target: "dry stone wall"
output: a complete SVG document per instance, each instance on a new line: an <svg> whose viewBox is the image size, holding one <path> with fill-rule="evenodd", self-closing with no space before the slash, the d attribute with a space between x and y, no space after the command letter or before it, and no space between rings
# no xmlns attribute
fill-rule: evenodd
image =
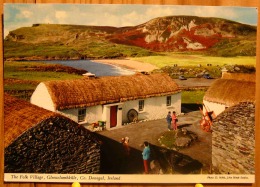
<svg viewBox="0 0 260 187"><path fill-rule="evenodd" d="M235 106L231 107L219 115L217 117L213 122L212 145L212 152L213 172L217 174L255 174L255 161L254 163L255 155L255 107L254 103L241 103Z"/></svg>
<svg viewBox="0 0 260 187"><path fill-rule="evenodd" d="M5 173L12 173L69 173L74 174L91 173L96 174L100 172L100 144L97 138L92 133L68 119L59 116L57 117L51 117L25 132L5 149Z"/></svg>

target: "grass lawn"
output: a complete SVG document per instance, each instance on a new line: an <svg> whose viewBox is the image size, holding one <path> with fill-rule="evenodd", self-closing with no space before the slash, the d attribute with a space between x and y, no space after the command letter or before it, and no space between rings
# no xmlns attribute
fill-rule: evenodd
<svg viewBox="0 0 260 187"><path fill-rule="evenodd" d="M205 95L206 90L190 90L188 91L182 91L182 104L202 104L204 95Z"/></svg>
<svg viewBox="0 0 260 187"><path fill-rule="evenodd" d="M60 71L62 72L49 71L45 69L51 68L56 65L54 64L48 64L41 62L15 62L7 61L9 62L4 62L4 91L10 93L8 94L14 95L18 97L28 99L39 83L43 81L56 80L75 79L82 78L82 75L78 75L73 73L70 73L66 72L67 68L65 67L59 66L59 69L64 69ZM33 71L34 68L37 68L37 71ZM26 94L26 96L23 95Z"/></svg>
<svg viewBox="0 0 260 187"><path fill-rule="evenodd" d="M159 68L161 68L165 66L173 66L171 65L176 64L179 66L198 66L199 64L202 66L207 66L207 64L212 64L212 66L236 65L243 65L256 66L256 57L249 56L229 57L218 57L199 55L194 55L177 53L175 54L168 54L164 56L153 56L141 57L131 58L131 60L135 60L138 61L152 64L158 67Z"/></svg>
<svg viewBox="0 0 260 187"><path fill-rule="evenodd" d="M11 78L23 80L37 81L37 82L53 80L70 79L82 78L82 76L80 75L72 74L64 72L43 71L34 71L30 68L38 67L38 69L46 67L55 66L54 64L48 64L41 62L5 62L4 65L4 78L6 79Z"/></svg>

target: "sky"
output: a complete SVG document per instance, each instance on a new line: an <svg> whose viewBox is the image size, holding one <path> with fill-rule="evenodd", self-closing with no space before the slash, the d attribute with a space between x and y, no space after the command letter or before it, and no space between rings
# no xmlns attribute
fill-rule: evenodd
<svg viewBox="0 0 260 187"><path fill-rule="evenodd" d="M108 4L26 4L8 3L4 5L4 37L11 31L21 27L29 27L36 23L57 24L89 25L110 26L118 27L139 25L157 17L180 15L188 15L206 17L216 17L223 18L251 25L257 25L257 11L256 7L239 7L217 6L197 6L175 5L138 5Z"/></svg>

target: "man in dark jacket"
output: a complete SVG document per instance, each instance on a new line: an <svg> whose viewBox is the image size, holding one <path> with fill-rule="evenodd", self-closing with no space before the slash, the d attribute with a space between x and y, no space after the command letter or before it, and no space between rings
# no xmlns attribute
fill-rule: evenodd
<svg viewBox="0 0 260 187"><path fill-rule="evenodd" d="M170 110L167 115L166 120L168 125L168 129L169 131L172 130L171 124L172 120L171 114Z"/></svg>

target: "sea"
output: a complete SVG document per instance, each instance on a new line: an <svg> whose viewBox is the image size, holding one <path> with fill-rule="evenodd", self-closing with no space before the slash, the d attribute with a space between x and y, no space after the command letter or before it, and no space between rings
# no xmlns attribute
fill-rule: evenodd
<svg viewBox="0 0 260 187"><path fill-rule="evenodd" d="M78 69L83 69L93 74L98 77L103 76L111 76L130 75L135 74L135 71L128 69L127 69L113 65L95 62L94 62L90 60L54 60L50 61L43 61L46 63L59 64L71 67Z"/></svg>

